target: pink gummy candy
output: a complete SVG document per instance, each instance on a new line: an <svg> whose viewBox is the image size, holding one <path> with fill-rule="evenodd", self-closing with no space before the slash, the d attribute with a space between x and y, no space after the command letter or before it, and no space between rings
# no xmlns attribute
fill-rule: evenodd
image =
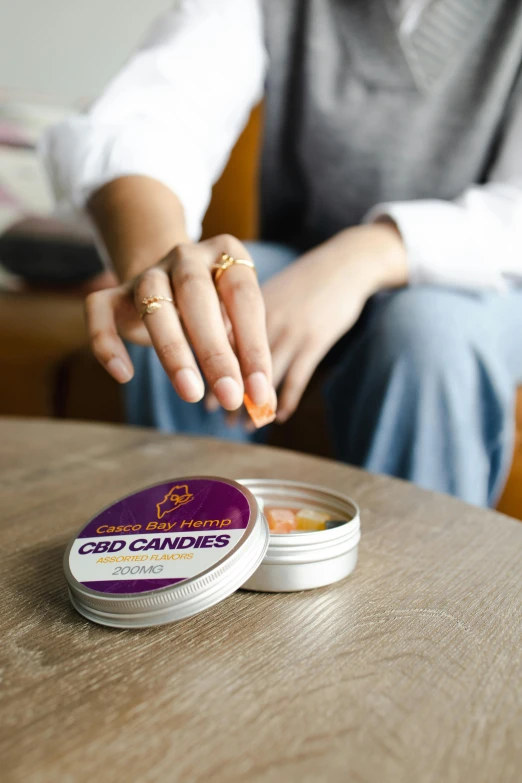
<svg viewBox="0 0 522 783"><path fill-rule="evenodd" d="M297 525L295 513L291 509L275 508L265 509L265 513L271 532L280 533L291 533L296 529Z"/></svg>

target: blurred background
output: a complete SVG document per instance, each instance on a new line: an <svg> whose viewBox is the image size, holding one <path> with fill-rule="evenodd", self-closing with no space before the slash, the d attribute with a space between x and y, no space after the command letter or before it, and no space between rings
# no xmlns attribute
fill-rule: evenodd
<svg viewBox="0 0 522 783"><path fill-rule="evenodd" d="M35 147L42 130L75 108L82 107L95 97L139 40L152 19L168 5L168 0L97 0L83 2L64 0L20 0L0 3L0 289L1 293L0 312L0 414L72 416L118 420L121 416L118 392L98 374L91 378L91 364L86 353L81 301L85 290L111 283L87 234L60 224L51 217L53 205L50 190ZM98 379L103 386L93 394ZM123 6L125 25L121 23Z"/></svg>
<svg viewBox="0 0 522 783"><path fill-rule="evenodd" d="M50 189L36 149L41 131L73 110L87 106L139 42L156 16L172 4L170 0L61 0L3 0L0 11L0 415L39 416L118 422L124 420L119 388L89 354L83 320L83 298L89 291L115 284L111 272L104 268L87 230L67 226L54 219ZM206 237L227 231L243 239L256 238L256 172L262 109L256 108L219 183L215 186L212 201L203 225ZM311 389L297 414L284 428L277 428L272 439L274 443L323 454L329 454L319 396ZM499 509L522 519L522 392L519 397L517 444L511 475Z"/></svg>

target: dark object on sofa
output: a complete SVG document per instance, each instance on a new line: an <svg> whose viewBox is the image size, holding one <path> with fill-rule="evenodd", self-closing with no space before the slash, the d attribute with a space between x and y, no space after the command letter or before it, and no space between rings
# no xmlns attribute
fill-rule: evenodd
<svg viewBox="0 0 522 783"><path fill-rule="evenodd" d="M30 285L58 288L79 284L99 274L104 268L98 252L90 237L83 232L71 228L57 221L37 218L24 220L0 236L0 262L6 270L21 278Z"/></svg>

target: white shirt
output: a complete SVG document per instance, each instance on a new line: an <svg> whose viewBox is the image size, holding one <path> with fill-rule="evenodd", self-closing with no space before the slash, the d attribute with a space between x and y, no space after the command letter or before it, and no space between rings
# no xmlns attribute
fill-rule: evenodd
<svg viewBox="0 0 522 783"><path fill-rule="evenodd" d="M179 0L174 8L157 21L141 48L134 54L86 114L72 116L48 131L41 145L61 214L72 208L81 213L90 194L108 182L124 175L141 174L156 178L174 191L184 208L188 234L197 241L213 185L219 177L253 107L262 97L267 64L263 35L263 20L258 0ZM522 282L522 104L507 122L503 144L486 185L472 185L454 201L422 200L375 205L365 219L371 221L388 214L397 224L407 248L411 284L432 284L473 289L505 290L509 282Z"/></svg>

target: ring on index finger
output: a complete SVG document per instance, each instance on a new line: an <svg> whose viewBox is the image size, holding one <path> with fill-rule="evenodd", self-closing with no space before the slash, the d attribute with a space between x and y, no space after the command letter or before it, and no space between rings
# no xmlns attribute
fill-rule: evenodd
<svg viewBox="0 0 522 783"><path fill-rule="evenodd" d="M256 268L254 262L249 259L236 259L224 253L221 256L221 261L214 264L211 268L212 275L214 284L217 288L219 281L227 269L234 265L241 265L246 266L251 269L256 273Z"/></svg>
<svg viewBox="0 0 522 783"><path fill-rule="evenodd" d="M164 301L174 304L172 297L156 296L149 296L142 299L143 309L139 316L143 319L145 315L152 314L162 308L161 302Z"/></svg>

